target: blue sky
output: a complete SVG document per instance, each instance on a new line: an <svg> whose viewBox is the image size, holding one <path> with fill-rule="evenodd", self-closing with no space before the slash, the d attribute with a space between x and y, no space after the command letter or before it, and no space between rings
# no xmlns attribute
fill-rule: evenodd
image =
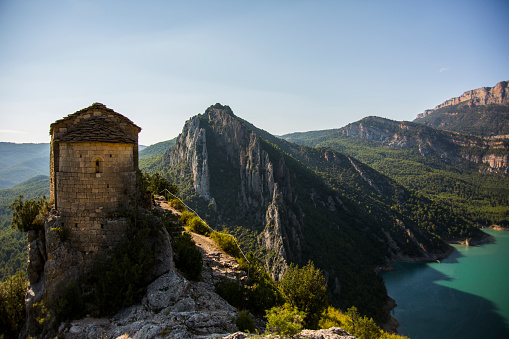
<svg viewBox="0 0 509 339"><path fill-rule="evenodd" d="M23 142L49 142L49 124L97 101L128 117L141 127L140 144L148 145L178 136L186 120L217 102L229 105L237 115L276 135L299 131L338 128L372 114L396 120L413 120L417 114L465 91L509 80L509 1L227 1L79 1L75 0L21 1L0 1L0 141Z"/></svg>

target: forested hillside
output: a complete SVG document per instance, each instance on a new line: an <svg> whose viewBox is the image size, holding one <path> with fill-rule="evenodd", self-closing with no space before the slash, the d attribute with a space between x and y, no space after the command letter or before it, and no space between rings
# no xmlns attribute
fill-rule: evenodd
<svg viewBox="0 0 509 339"><path fill-rule="evenodd" d="M455 132L479 136L488 137L499 135L509 135L509 106L492 104L484 106L469 106L465 104L456 104L458 105L446 106L435 110L423 117L415 119L414 122L430 126L442 130L455 131Z"/></svg>
<svg viewBox="0 0 509 339"><path fill-rule="evenodd" d="M374 119L367 118L351 125L362 125L364 132L374 127L382 131L389 129L388 135L397 135L401 139L386 139L367 132L354 135L343 132L347 127L333 131L327 135L315 138L316 132L304 133L297 138L290 136L294 142L314 147L328 147L354 157L395 180L402 185L416 191L433 200L443 204L456 213L466 216L471 220L483 226L496 225L509 226L509 181L502 168L497 172L487 164L479 164L466 159L472 156L482 157L493 156L507 157L507 150L502 142L497 142L497 149L492 146L478 147L477 144L483 144L482 139L459 135L455 135L456 140L462 138L462 143L470 146L464 147L452 142L449 134L424 126L417 133L407 129L407 125L380 118Z"/></svg>
<svg viewBox="0 0 509 339"><path fill-rule="evenodd" d="M16 273L17 271L26 269L27 253L27 246L26 233L25 233L10 228L12 214L9 208L13 201L21 195L26 199L30 199L37 196L44 195L49 199L49 177L40 175L30 179L11 188L0 190L0 281L7 277Z"/></svg>

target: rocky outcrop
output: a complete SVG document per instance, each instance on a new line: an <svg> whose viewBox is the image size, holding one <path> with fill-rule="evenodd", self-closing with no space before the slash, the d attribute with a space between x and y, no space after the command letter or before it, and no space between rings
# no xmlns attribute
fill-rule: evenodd
<svg viewBox="0 0 509 339"><path fill-rule="evenodd" d="M417 119L422 118L432 113L439 108L461 104L464 104L470 106L479 106L492 104L503 105L509 105L509 87L507 81L501 81L493 87L484 87L464 92L461 96L450 99L438 105L433 109L425 110L424 112L417 115Z"/></svg>
<svg viewBox="0 0 509 339"><path fill-rule="evenodd" d="M25 299L25 306L27 316L25 330L21 336L33 336L38 335L42 337L48 336L56 325L53 307L63 295L64 291L73 284L79 285L84 297L93 292L86 282L86 277L90 272L91 267L85 264L84 254L74 247L72 241L62 233L62 220L57 210L52 209L46 217L43 230L29 232L28 241L28 260L27 264L28 282L28 288ZM166 230L162 229L156 243L148 246L156 246L155 255L153 259L154 263L150 271L146 272L146 279L147 283L174 268L171 241L170 237ZM97 257L97 264L102 258Z"/></svg>
<svg viewBox="0 0 509 339"><path fill-rule="evenodd" d="M188 281L173 270L170 270L148 286L146 295L140 304L132 306L122 310L111 318L95 318L87 317L83 319L73 321L60 327L59 333L66 338L80 339L93 338L116 338L127 333L129 338L208 338L222 337L237 330L235 323L237 316L237 310L230 305L211 290L205 283Z"/></svg>
<svg viewBox="0 0 509 339"><path fill-rule="evenodd" d="M252 220L251 228L261 231L258 240L262 247L272 254L265 263L265 267L270 270L275 278L280 278L286 269L288 260L293 261L300 259L299 246L289 246L289 241L293 244L300 244L300 217L291 211L282 211L283 206L282 201L293 201L291 180L283 158L271 159L267 151L263 149L260 137L235 116L229 107L217 104L208 108L205 113L188 120L177 140L176 146L165 155L169 167L182 169L176 172L175 180L183 176L190 175L193 179L194 192L216 207L218 221L232 218L232 213L225 213L224 210L237 205L234 217L238 219L247 218ZM235 187L230 193L234 196L224 196L224 186ZM281 219L282 213L291 217Z"/></svg>
<svg viewBox="0 0 509 339"><path fill-rule="evenodd" d="M304 330L293 337L296 339L354 339L356 338L349 333L338 327L333 327L328 329L314 330ZM240 332L238 332L223 338L226 339L242 339L254 337L247 334ZM281 337L277 335L270 335L261 338L281 339ZM255 338L259 338L259 336L254 336Z"/></svg>
<svg viewBox="0 0 509 339"><path fill-rule="evenodd" d="M210 193L208 161L208 157L206 141L206 134L205 129L200 127L200 118L197 116L186 122L173 150L170 162L170 166L175 166L183 161L191 169L193 184L195 191L204 198L209 201L211 200Z"/></svg>

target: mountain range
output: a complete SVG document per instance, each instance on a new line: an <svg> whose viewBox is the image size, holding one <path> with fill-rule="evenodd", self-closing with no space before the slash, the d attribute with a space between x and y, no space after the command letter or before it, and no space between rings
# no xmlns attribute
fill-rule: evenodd
<svg viewBox="0 0 509 339"><path fill-rule="evenodd" d="M387 321L389 300L383 281L377 273L387 268L390 263L399 260L434 260L448 255L451 251L450 242L477 243L487 240L478 227L492 225L509 226L509 194L508 167L509 141L503 137L507 132L507 82L501 82L494 87L471 91L422 114L413 122L395 121L379 117L368 117L341 128L289 134L277 137L236 116L228 105L215 104L187 121L178 137L149 147L140 152L140 169L150 173L158 172L177 185L183 198L214 228L227 230L238 238L244 250L253 252L275 279L279 279L290 264L304 265L311 260L325 273L330 302L343 309L355 305L361 313L373 317L380 323ZM13 171L31 158L16 157L13 151L7 157L2 156L2 171ZM0 190L0 195L9 200L18 189ZM6 246L12 236L3 231L2 248L10 253ZM48 177L39 177L37 187L44 184ZM7 188L21 181L8 179ZM2 216L9 214L3 201ZM47 167L48 162L41 158L40 167ZM1 152L14 146L2 144ZM4 221L2 231L9 226ZM20 184L21 189L31 182Z"/></svg>

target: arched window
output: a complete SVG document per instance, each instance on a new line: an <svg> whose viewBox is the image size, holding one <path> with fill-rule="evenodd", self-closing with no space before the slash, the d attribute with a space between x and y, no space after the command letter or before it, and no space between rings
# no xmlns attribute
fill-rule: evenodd
<svg viewBox="0 0 509 339"><path fill-rule="evenodd" d="M95 173L102 173L103 171L103 160L99 157L95 159L94 162Z"/></svg>

